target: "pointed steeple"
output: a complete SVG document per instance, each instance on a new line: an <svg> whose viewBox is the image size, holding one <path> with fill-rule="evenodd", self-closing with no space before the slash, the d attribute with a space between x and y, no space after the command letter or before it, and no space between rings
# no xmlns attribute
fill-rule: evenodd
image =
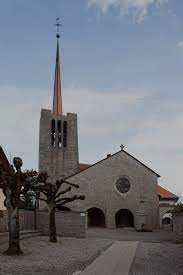
<svg viewBox="0 0 183 275"><path fill-rule="evenodd" d="M60 65L59 48L59 37L60 37L57 33L57 42L56 59L55 71L54 88L53 106L53 114L58 115L62 115L62 103L61 86L61 76Z"/></svg>

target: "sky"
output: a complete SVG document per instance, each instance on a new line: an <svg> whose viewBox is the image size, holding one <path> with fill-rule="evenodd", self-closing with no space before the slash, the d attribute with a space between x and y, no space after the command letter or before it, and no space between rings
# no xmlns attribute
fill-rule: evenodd
<svg viewBox="0 0 183 275"><path fill-rule="evenodd" d="M38 165L39 122L41 108L52 108L54 73L56 46L55 29L54 25L56 17L59 17L62 24L60 46L62 77L62 92L64 113L75 111L78 115L79 145L80 162L93 163L105 157L109 153L113 153L120 150L120 144L125 145L125 150L160 174L159 184L178 195L183 197L182 177L183 157L183 12L183 1L179 0L30 0L0 0L0 129L0 143L3 147L8 157L19 156L23 159L25 169L30 168L37 169Z"/></svg>

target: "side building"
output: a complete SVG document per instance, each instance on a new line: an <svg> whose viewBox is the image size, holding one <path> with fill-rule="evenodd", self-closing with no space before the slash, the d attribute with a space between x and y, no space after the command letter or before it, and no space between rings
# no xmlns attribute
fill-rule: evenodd
<svg viewBox="0 0 183 275"><path fill-rule="evenodd" d="M3 167L4 170L8 173L10 169L10 165L8 160L6 156L2 147L0 145L0 166ZM0 210L6 210L6 206L5 208L4 204L5 197L1 189L0 190Z"/></svg>
<svg viewBox="0 0 183 275"><path fill-rule="evenodd" d="M177 202L179 198L174 194L171 192L160 186L158 186L159 203L160 221L160 227L171 227L172 225L172 213L171 213L174 209L175 205Z"/></svg>

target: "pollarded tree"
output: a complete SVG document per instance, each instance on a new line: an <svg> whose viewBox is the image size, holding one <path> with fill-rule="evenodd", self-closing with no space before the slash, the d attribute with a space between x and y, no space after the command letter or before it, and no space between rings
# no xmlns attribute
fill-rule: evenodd
<svg viewBox="0 0 183 275"><path fill-rule="evenodd" d="M63 195L69 192L70 192L72 187L76 188L80 187L76 184L71 183L65 180L58 180L54 183L47 182L48 177L47 173L40 173L37 178L38 185L33 188L37 192L43 193L44 197L40 195L40 200L44 201L46 203L49 213L49 241L52 242L57 242L56 228L55 217L55 209L68 203L77 200L84 200L85 198L86 197L82 195L80 196L75 195L70 197L66 196L61 196ZM63 190L61 190L64 184L69 186Z"/></svg>
<svg viewBox="0 0 183 275"><path fill-rule="evenodd" d="M4 169L2 165L0 167L0 188L3 192L5 196L5 200L4 204L8 211L8 218L9 240L9 246L5 254L10 255L18 255L23 253L20 248L19 233L19 215L20 197L25 194L30 190L32 181L35 184L35 172L32 171L24 173L20 170L23 164L22 159L15 157L13 160L13 164L8 171Z"/></svg>

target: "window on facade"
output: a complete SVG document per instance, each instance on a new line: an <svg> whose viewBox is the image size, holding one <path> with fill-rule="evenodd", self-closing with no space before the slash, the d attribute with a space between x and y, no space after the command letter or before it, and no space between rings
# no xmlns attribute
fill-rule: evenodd
<svg viewBox="0 0 183 275"><path fill-rule="evenodd" d="M130 184L129 179L127 176L124 176L120 178L116 181L116 186L117 190L121 193L126 193L128 192L130 188Z"/></svg>
<svg viewBox="0 0 183 275"><path fill-rule="evenodd" d="M66 147L67 145L67 121L64 121L63 124L63 146Z"/></svg>
<svg viewBox="0 0 183 275"><path fill-rule="evenodd" d="M58 135L58 147L61 147L62 145L62 141L61 128L61 122L60 119L57 123Z"/></svg>
<svg viewBox="0 0 183 275"><path fill-rule="evenodd" d="M55 121L54 118L51 122L51 144L54 148L55 146L55 135L56 137L55 130L56 130L55 125Z"/></svg>

